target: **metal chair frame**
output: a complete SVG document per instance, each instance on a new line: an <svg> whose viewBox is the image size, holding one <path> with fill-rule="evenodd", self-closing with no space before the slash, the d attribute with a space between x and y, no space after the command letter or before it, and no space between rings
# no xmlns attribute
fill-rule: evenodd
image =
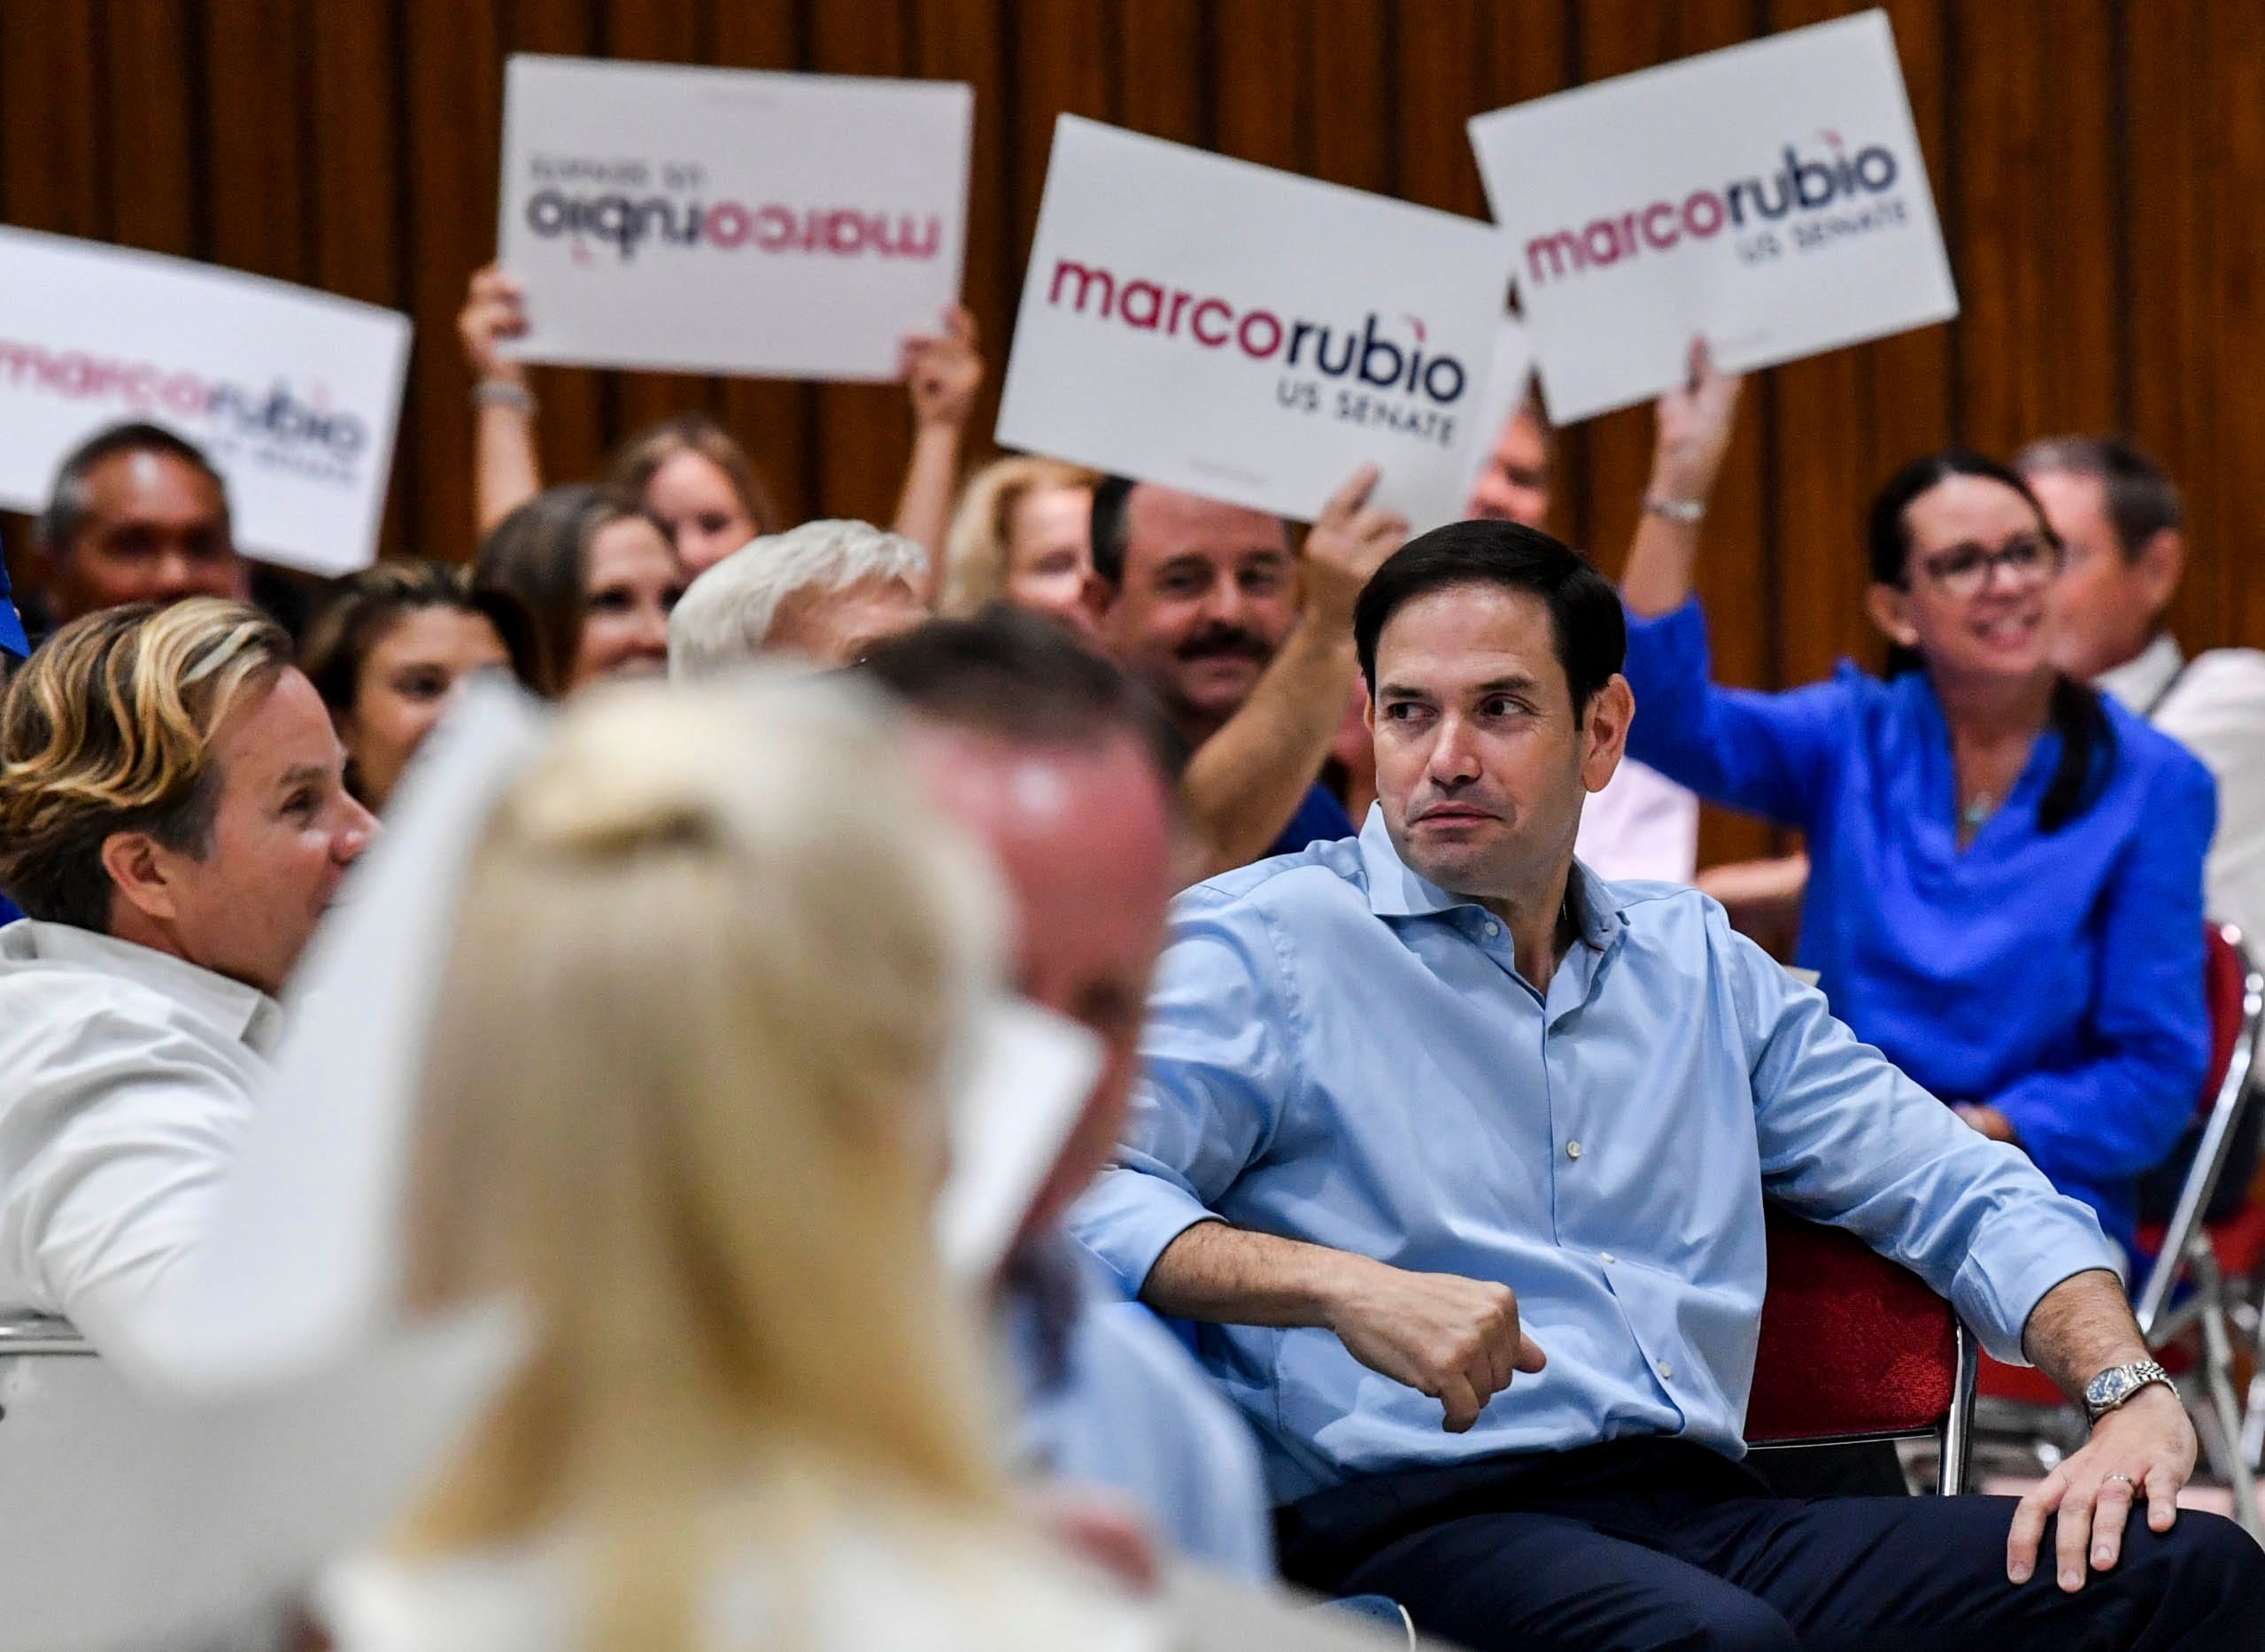
<svg viewBox="0 0 2265 1652"><path fill-rule="evenodd" d="M2234 1393L2233 1332L2257 1325L2252 1305L2231 1298L2205 1219L2246 1110L2256 1103L2259 1045L2265 1037L2265 977L2237 925L2217 923L2216 934L2240 961L2243 981L2241 1015L2227 1065L2210 1102L2202 1134L2157 1255L2134 1301L2135 1316L2148 1348L2158 1353L2191 1331L2199 1330L2202 1347L2199 1372L2180 1383L2181 1396L2194 1418L2209 1464L2232 1490L2237 1520L2265 1542L2265 1516L2261 1516L2253 1439L2265 1439L2265 1363L2251 1384L2246 1408ZM2052 1444L2052 1455L2037 1451L2048 1469L2080 1440L2083 1431L2043 1426L2042 1407L1994 1397L1984 1404L2012 1430ZM2265 1361L2265 1326L2256 1329L2261 1361ZM2172 1301L2182 1280L2192 1286L2183 1300Z"/></svg>

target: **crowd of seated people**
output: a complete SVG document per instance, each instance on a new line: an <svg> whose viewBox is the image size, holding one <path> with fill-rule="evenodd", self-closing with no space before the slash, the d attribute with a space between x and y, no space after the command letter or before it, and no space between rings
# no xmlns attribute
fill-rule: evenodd
<svg viewBox="0 0 2265 1652"><path fill-rule="evenodd" d="M2246 650L2184 658L2167 627L2184 544L2176 490L2128 444L2060 438L2004 463L1957 450L1916 459L1882 485L1867 523L1868 606L1894 663L1774 695L1715 683L1692 577L1740 390L1705 359L1658 407L1654 466L1620 587L1548 533L1557 452L1534 400L1510 416L1454 524L1416 537L1357 473L1304 526L1143 481L1014 455L961 476L962 431L986 369L964 313L904 347L915 440L895 524L782 520L749 453L697 412L633 436L598 480L544 487L516 287L480 273L459 322L477 401L476 536L338 581L303 627L262 609L218 470L179 436L122 425L67 459L39 528L29 626L0 599L0 1305L62 1315L120 1367L163 1378L149 1326L211 1229L293 1010L293 969L475 679L514 680L545 719L537 757L497 789L450 900L445 977L414 1040L414 1176L397 1221L416 1314L506 1294L537 1327L530 1359L395 1540L340 1570L321 1596L336 1644L392 1652L483 1621L501 1646L682 1644L693 1619L821 1646L1163 1646L1175 1567L1395 1602L1419 1631L1464 1647L2237 1646L2265 1613L2265 1556L2230 1522L2176 1509L2197 1442L2130 1313L2138 1181L2172 1153L2204 1076L2201 920L2256 915L2265 668ZM1997 1356L2035 1363L2096 1417L2090 1441L2023 1498L1790 1500L1741 1464L1769 1202L1849 1229L1933 1285ZM947 1280L932 1235L977 1000L1006 990L1090 1034L1098 1062L993 1270ZM1732 927L1695 862L1700 797L1801 831L1799 981Z"/></svg>

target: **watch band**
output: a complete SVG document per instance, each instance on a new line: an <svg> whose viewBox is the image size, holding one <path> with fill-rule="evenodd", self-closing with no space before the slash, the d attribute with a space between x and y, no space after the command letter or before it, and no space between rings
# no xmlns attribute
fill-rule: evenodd
<svg viewBox="0 0 2265 1652"><path fill-rule="evenodd" d="M2176 1390L2167 1370L2156 1361L2145 1360L2107 1368L2094 1377L2083 1389L2083 1401L2090 1421L2095 1424L2107 1413L2120 1407L2145 1388L2158 1383Z"/></svg>
<svg viewBox="0 0 2265 1652"><path fill-rule="evenodd" d="M1695 524L1704 520L1707 512L1706 504L1702 500L1674 498L1658 496L1647 496L1643 502L1643 512L1684 524Z"/></svg>

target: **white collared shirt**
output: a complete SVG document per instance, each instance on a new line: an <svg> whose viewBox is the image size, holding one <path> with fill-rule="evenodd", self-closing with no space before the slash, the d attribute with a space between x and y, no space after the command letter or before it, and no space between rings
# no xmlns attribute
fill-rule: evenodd
<svg viewBox="0 0 2265 1652"><path fill-rule="evenodd" d="M2205 872L2211 915L2239 924L2254 949L2265 950L2265 652L2248 649L2212 650L2187 661L2173 637L2161 632L2142 653L2095 678L2095 684L2184 745L2210 769L2218 785L2218 820Z"/></svg>
<svg viewBox="0 0 2265 1652"><path fill-rule="evenodd" d="M97 1349L109 1354L130 1342L162 1283L199 1241L282 1028L281 1008L265 993L165 953L67 925L25 920L0 929L0 1309L33 1308L67 1316Z"/></svg>

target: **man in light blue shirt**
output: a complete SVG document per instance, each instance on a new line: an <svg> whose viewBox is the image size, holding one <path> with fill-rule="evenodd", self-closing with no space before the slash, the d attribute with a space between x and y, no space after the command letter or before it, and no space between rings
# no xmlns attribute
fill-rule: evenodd
<svg viewBox="0 0 2265 1652"><path fill-rule="evenodd" d="M1182 897L1152 998L1145 1069L1119 1161L1079 1207L1074 1230L1156 1309L1202 1322L1205 1360L1264 1439L1287 1571L1318 1588L1394 1594L1425 1629L1475 1648L2065 1644L2114 1624L2107 1645L2236 1645L2265 1608L2265 1558L2231 1524L2175 1511L2196 1449L2184 1409L2147 1359L2094 1218L1862 1046L1694 891L1600 882L1572 860L1582 799L1611 779L1632 714L1620 601L1600 575L1542 533L1475 521L1429 533L1388 560L1361 597L1355 631L1371 693L1380 801L1361 836L1231 873ZM1944 1292L2000 1357L2031 1356L2068 1388L2110 1398L2091 1440L2028 1499L1777 1501L1738 1464L1765 1276L1764 1198L1853 1231Z"/></svg>

